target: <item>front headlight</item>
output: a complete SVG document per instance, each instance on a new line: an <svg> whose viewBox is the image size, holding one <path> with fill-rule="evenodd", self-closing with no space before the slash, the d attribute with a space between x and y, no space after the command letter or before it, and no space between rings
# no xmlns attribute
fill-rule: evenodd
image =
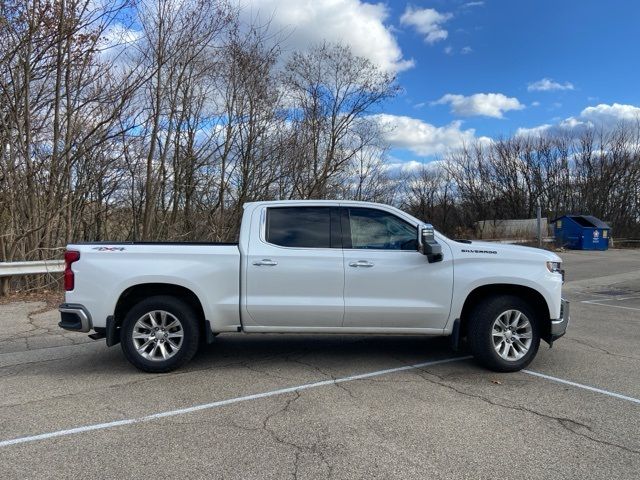
<svg viewBox="0 0 640 480"><path fill-rule="evenodd" d="M560 262L546 262L547 269L552 273L557 273L561 275L563 283L564 283L565 277L565 272L562 268L562 263Z"/></svg>
<svg viewBox="0 0 640 480"><path fill-rule="evenodd" d="M561 269L562 263L560 262L548 262L550 261L546 262L547 269L552 273L562 273L562 267Z"/></svg>

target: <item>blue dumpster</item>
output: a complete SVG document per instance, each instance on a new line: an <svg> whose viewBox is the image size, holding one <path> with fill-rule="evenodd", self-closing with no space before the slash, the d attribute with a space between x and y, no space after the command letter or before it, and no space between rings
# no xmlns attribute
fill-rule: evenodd
<svg viewBox="0 0 640 480"><path fill-rule="evenodd" d="M607 250L609 245L610 229L609 225L593 216L587 215L564 215L551 221L554 226L554 231L556 244L565 248L581 250Z"/></svg>

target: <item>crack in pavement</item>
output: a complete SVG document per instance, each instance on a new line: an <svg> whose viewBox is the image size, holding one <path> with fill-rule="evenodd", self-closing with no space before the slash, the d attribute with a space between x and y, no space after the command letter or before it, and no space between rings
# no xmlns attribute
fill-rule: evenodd
<svg viewBox="0 0 640 480"><path fill-rule="evenodd" d="M319 448L321 436L315 431L315 441L309 445L299 444L293 441L287 439L277 433L273 425L275 418L290 411L292 405L302 397L300 391L296 390L285 398L282 406L278 409L266 415L262 421L260 427L252 427L240 424L232 420L227 424L242 431L251 432L266 432L277 444L282 445L293 450L294 457L293 457L291 477L295 480L299 477L302 458L304 454L309 454L313 457L319 458L327 471L327 478L332 478L334 468L329 462L323 450Z"/></svg>
<svg viewBox="0 0 640 480"><path fill-rule="evenodd" d="M591 426L580 422L570 418L551 415L520 405L507 405L496 401L482 395L464 391L450 384L444 383L444 379L424 368L417 368L414 373L430 383L444 387L462 395L472 398L478 399L490 405L531 414L556 422L567 431L596 443L605 445L617 448L633 454L640 454L640 451L622 445L598 438L592 437L583 432L578 431L579 428L583 428L593 434L595 434ZM423 373L439 379L439 381L426 377L420 373ZM575 425L575 429L570 426Z"/></svg>
<svg viewBox="0 0 640 480"><path fill-rule="evenodd" d="M0 378L6 378L13 377L21 373L26 369L24 368L20 368L24 365L22 364L17 364L19 365L15 365L0 367L0 370L5 369L12 367L14 370L1 373Z"/></svg>
<svg viewBox="0 0 640 480"><path fill-rule="evenodd" d="M97 386L92 386L87 390L50 396L44 398L31 400L23 402L0 404L0 409L40 403L48 401L54 401L74 396L79 396L92 395L100 391L105 391L130 387L143 384L149 382L162 381L167 378L177 378L186 375L233 367L241 367L246 369L272 378L290 380L294 379L269 373L248 365L252 362L256 362L278 358L288 359L285 355L291 355L292 351L279 354L270 354L251 360L238 360L223 364L218 364L203 368L180 370L168 373L151 375L140 373L141 378L135 378L129 381L109 385ZM67 360L75 357L75 354L60 358L39 360L0 367L0 370L21 367L26 365L35 364L46 362L55 362ZM10 374L0 375L0 378L12 376L20 372L11 372ZM330 376L334 380L337 378Z"/></svg>
<svg viewBox="0 0 640 480"><path fill-rule="evenodd" d="M38 352L43 350L52 349L61 349L73 347L78 346L82 346L90 344L99 345L96 341L89 339L88 341L76 342L76 343L60 345L46 346L15 351L9 352L0 352L0 356L7 355L22 354L34 352ZM42 359L41 362L48 361L48 359ZM24 337L19 340L26 340Z"/></svg>
<svg viewBox="0 0 640 480"><path fill-rule="evenodd" d="M614 353L602 347L592 344L588 342L571 337L564 337L568 340L591 348L595 350L600 351L606 354L611 356L629 359L634 360L640 360L640 357L631 356L622 354Z"/></svg>
<svg viewBox="0 0 640 480"><path fill-rule="evenodd" d="M51 362L55 362L77 358L82 355L94 353L89 351L77 351L61 357L45 358L36 360L22 361L21 362L7 365L0 365L0 371L7 369L17 368L22 366L26 366ZM42 347L33 349L14 352L0 353L0 358L5 357L23 354L29 354L42 351L42 350L59 349L65 349L82 346L91 343L91 341L69 345L62 345L46 347ZM1 378L4 375L0 375Z"/></svg>
<svg viewBox="0 0 640 480"><path fill-rule="evenodd" d="M275 374L267 370L261 370L255 366L251 366L249 359L244 361L240 361L238 365L248 370L270 378L281 380L286 380L288 381L297 379L294 377L288 377Z"/></svg>
<svg viewBox="0 0 640 480"><path fill-rule="evenodd" d="M58 347L84 344L93 341L74 332L69 332L62 329L55 323L51 324L37 325L35 316L55 310L48 305L39 306L37 303L28 307L24 317L21 316L21 321L26 318L26 323L24 324L28 329L15 334L11 334L7 336L0 334L0 346L5 345L12 344L18 341L24 341L26 348L19 351L28 351L39 350L39 348L32 348L32 341L35 339L49 339L54 337L58 337L58 342L62 339L71 343L61 343Z"/></svg>
<svg viewBox="0 0 640 480"><path fill-rule="evenodd" d="M293 475L294 480L297 480L298 476L300 457L302 450L302 446L300 446L295 443L287 441L279 436L277 434L273 429L269 427L269 421L277 415L282 414L289 410L290 406L301 397L300 392L296 389L293 393L296 395L285 398L285 402L282 408L266 416L262 423L262 429L268 433L274 440L280 444L288 446L295 449L295 454L293 465Z"/></svg>
<svg viewBox="0 0 640 480"><path fill-rule="evenodd" d="M36 319L32 317L36 315L48 312L52 310L47 304L40 306L36 304L31 307L35 310L28 309L26 313L27 325L31 328L16 335L12 335L7 338L3 338L0 342L1 343L11 340L20 339L25 339L28 343L28 338L35 335L35 331L41 330L40 334L49 334L54 332L54 327L41 327L35 324ZM57 325L55 327L57 330Z"/></svg>
<svg viewBox="0 0 640 480"><path fill-rule="evenodd" d="M69 356L49 359L37 360L10 365L0 366L0 370L15 368L46 362L54 362L66 360L74 358L74 354ZM6 375L0 375L0 379L5 376L10 376L10 374Z"/></svg>
<svg viewBox="0 0 640 480"><path fill-rule="evenodd" d="M190 373L203 372L217 368L225 368L231 366L238 366L242 362L234 362L229 364L217 365L212 367L194 370L179 371L163 374L158 374L150 375L139 373L145 377L141 378L137 378L130 381L108 385L99 386L91 385L88 390L85 390L46 397L47 398L36 399L24 402L4 404L0 405L0 409L26 405L35 404L51 400L53 401L73 396L82 396L95 394L97 392L125 387L134 386L140 384L161 380L170 377L176 377ZM29 362L12 366L0 367L1 368L8 368L26 365L30 363L40 363L46 361L58 361L73 358L73 356L63 358Z"/></svg>
<svg viewBox="0 0 640 480"><path fill-rule="evenodd" d="M332 380L337 380L340 378L327 371L325 371L315 364L304 362L300 359L307 355L303 354L298 358L288 357L287 361L288 360L311 368L326 377L328 377ZM358 399L358 397L348 388L343 384L346 382L336 382L331 385L344 391L353 399Z"/></svg>

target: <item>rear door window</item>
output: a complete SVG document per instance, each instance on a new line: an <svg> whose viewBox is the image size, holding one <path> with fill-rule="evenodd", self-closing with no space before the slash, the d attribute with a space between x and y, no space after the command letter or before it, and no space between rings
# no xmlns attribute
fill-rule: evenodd
<svg viewBox="0 0 640 480"><path fill-rule="evenodd" d="M266 232L266 241L279 246L295 248L331 248L331 222L332 216L330 207L276 207L267 209Z"/></svg>

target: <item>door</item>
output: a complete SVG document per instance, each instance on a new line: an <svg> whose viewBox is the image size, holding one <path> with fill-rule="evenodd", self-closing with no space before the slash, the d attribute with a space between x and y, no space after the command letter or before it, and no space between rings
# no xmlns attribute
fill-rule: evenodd
<svg viewBox="0 0 640 480"><path fill-rule="evenodd" d="M343 321L344 307L343 293L344 285L344 273L343 256L340 241L340 222L338 207L308 206L266 207L261 213L260 238L250 240L246 269L246 302L249 318L247 323L254 326L279 328L330 327L340 327Z"/></svg>
<svg viewBox="0 0 640 480"><path fill-rule="evenodd" d="M387 211L370 208L350 207L342 210L342 228L344 236L345 288L345 327L358 327L391 329L396 328L425 328L444 329L450 310L453 284L453 271L451 256L443 245L444 261L431 263L417 249L418 227Z"/></svg>

